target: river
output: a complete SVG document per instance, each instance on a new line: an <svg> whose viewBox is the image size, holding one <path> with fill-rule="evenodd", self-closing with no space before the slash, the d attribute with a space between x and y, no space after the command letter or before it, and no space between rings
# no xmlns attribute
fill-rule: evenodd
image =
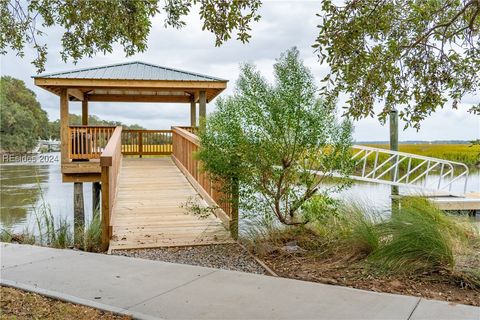
<svg viewBox="0 0 480 320"><path fill-rule="evenodd" d="M62 183L58 152L35 157L33 161L18 163L1 163L0 168L0 205L0 228L7 228L19 232L26 228L34 229L35 221L35 210L43 203L48 204L55 219L62 217L73 223L73 185L69 183ZM334 197L366 203L388 213L390 203L390 186L370 183L355 182L352 187L339 193ZM480 170L470 173L467 192L480 192ZM91 183L84 183L85 208L87 217L92 213ZM454 186L454 191L461 192L463 187L459 184ZM401 193L406 191L400 189Z"/></svg>

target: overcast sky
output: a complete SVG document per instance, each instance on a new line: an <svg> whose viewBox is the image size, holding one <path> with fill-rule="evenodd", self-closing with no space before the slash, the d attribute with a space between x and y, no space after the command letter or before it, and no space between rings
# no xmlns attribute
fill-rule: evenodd
<svg viewBox="0 0 480 320"><path fill-rule="evenodd" d="M315 15L319 11L320 1L266 1L261 8L262 21L252 25L252 37L249 44L243 44L235 40L231 40L217 49L214 45L214 36L201 30L201 24L197 12L193 12L185 19L187 26L180 30L163 28L163 15L155 17L149 39L147 52L126 58L121 48L116 47L113 53L83 59L76 65L70 62L64 64L59 54L61 29L47 29L47 34L43 39L48 43L49 51L46 72L53 72L130 61L141 61L210 75L230 80L228 89L221 94L225 96L231 93L239 72L239 63L248 61L255 64L267 79L272 79L273 64L282 51L294 46L298 47L306 65L310 67L318 81L325 76L328 68L320 64L311 46L316 38L320 18ZM168 128L172 125L189 125L189 104L105 103L90 103L90 113L107 120L117 120L129 124L137 123L149 129L161 129ZM443 110L438 111L423 123L420 132L410 129L400 132L400 140L468 140L480 137L480 117L467 113L471 105L479 102L480 96L468 96L457 110L452 110L450 105L446 105ZM22 79L36 94L42 106L48 113L50 119L57 119L59 115L59 97L33 85L34 66L30 64L34 52L27 49L24 60L11 53L1 57L1 74ZM375 119L370 118L356 122L354 136L357 141L388 140L388 127L382 125ZM80 113L80 103L71 103L71 112ZM208 107L209 112L215 108L214 100Z"/></svg>

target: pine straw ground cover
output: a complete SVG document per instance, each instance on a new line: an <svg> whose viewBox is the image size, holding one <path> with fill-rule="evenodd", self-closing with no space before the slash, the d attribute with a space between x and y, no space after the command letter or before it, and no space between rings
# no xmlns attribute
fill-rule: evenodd
<svg viewBox="0 0 480 320"><path fill-rule="evenodd" d="M328 212L313 225L265 229L253 231L243 237L249 249L279 276L296 279L351 287L360 289L416 296L470 305L480 306L480 240L475 226L466 218L450 216L435 208L424 199L409 199L396 214L387 219L378 219L368 215L362 207L345 205L338 208L329 208L335 212ZM318 206L310 206L307 210L319 210Z"/></svg>
<svg viewBox="0 0 480 320"><path fill-rule="evenodd" d="M111 313L107 313L96 309L69 303L45 297L37 294L3 286L0 289L0 319L18 320L43 319L50 319L75 320L80 319L121 320L131 319L131 317L115 315Z"/></svg>

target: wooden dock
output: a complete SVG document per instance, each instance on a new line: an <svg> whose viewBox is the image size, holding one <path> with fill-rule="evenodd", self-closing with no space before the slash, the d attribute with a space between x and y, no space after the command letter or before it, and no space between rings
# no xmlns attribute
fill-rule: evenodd
<svg viewBox="0 0 480 320"><path fill-rule="evenodd" d="M433 201L438 208L442 210L451 211L480 211L480 192L473 192L471 193L466 193L464 197L439 196L433 196L427 197L432 201Z"/></svg>
<svg viewBox="0 0 480 320"><path fill-rule="evenodd" d="M227 243L233 242L230 233L218 218L212 215L204 220L188 212L180 206L193 197L199 199L199 204L206 205L172 160L171 157L151 158L129 158L123 157L118 183L118 191L115 205L112 211L111 223L112 229L112 238L110 242L110 250L160 247L169 246L182 246Z"/></svg>

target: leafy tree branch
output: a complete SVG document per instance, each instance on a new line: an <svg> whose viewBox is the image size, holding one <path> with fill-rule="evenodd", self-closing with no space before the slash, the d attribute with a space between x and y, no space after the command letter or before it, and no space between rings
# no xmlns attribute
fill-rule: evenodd
<svg viewBox="0 0 480 320"><path fill-rule="evenodd" d="M319 34L314 45L321 60L330 66L330 72L324 80L326 84L323 90L329 101L336 99L341 92L349 96L344 111L355 119L376 115L374 108L377 104L385 106L377 116L383 123L392 108L400 109L400 117L406 121L406 125L419 129L422 121L438 108L442 108L449 100L453 101L453 108L457 108L463 97L467 95L478 96L480 87L480 0L411 1L351 0L338 7L333 1L325 0L322 4L322 23L319 27ZM480 114L480 99L470 109L471 113Z"/></svg>
<svg viewBox="0 0 480 320"><path fill-rule="evenodd" d="M238 41L247 42L250 37L250 24L261 19L257 12L261 4L260 0L239 1L215 0L132 0L125 1L111 0L33 0L29 1L15 0L0 0L0 30L0 54L5 54L8 48L23 57L25 47L31 45L38 55L32 62L39 73L43 71L46 63L48 48L42 39L52 27L60 27L62 31L61 41L62 49L60 53L64 61L71 59L75 62L84 57L90 57L98 53L112 53L114 44L120 44L127 57L139 52L144 52L147 48L147 41L152 25L152 21L160 12L165 12L166 16L164 23L165 27L182 28L185 24L183 18L189 14L193 6L199 5L199 14L203 24L202 29L215 34L215 45L219 46L231 38L232 33L236 33Z"/></svg>

